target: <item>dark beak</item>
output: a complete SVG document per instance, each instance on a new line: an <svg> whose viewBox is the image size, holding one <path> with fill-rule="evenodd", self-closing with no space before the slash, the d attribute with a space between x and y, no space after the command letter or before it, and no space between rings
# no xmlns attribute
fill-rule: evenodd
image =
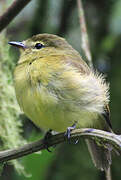
<svg viewBox="0 0 121 180"><path fill-rule="evenodd" d="M12 41L7 43L18 48L22 48L25 49L26 47L22 42L18 42Z"/></svg>

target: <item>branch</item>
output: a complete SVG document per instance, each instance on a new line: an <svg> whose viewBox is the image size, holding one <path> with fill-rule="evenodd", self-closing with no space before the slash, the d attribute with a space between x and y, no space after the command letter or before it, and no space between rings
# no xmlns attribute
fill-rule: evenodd
<svg viewBox="0 0 121 180"><path fill-rule="evenodd" d="M82 2L81 0L77 0L78 11L80 24L81 34L81 41L82 41L81 45L87 59L89 67L92 68L93 68L92 59L89 45L89 41L87 32L86 23L84 15L84 11L83 9Z"/></svg>
<svg viewBox="0 0 121 180"><path fill-rule="evenodd" d="M9 150L1 151L0 154L0 163L7 162L7 161L22 157L23 156L39 151L47 148L48 145L48 148L61 143L67 141L65 137L64 133L60 133L60 134L50 136L47 141L47 145L45 144L43 139L41 140L36 141L25 145L19 148L13 149L14 150ZM71 134L71 140L76 140L81 137L91 139L98 139L98 141L104 144L108 143L109 144L117 151L120 153L121 153L121 135L117 135L113 133L108 132L96 129L91 129L86 128L82 129L77 129L72 131Z"/></svg>
<svg viewBox="0 0 121 180"><path fill-rule="evenodd" d="M6 11L1 17L0 15L0 33L14 18L14 17L18 16L16 15L20 13L19 12L32 0L15 0L12 4Z"/></svg>

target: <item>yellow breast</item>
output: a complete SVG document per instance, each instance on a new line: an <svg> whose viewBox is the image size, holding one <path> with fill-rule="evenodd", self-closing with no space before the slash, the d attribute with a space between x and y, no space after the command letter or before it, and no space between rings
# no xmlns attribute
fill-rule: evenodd
<svg viewBox="0 0 121 180"><path fill-rule="evenodd" d="M45 129L51 129L59 132L66 131L67 127L71 126L76 122L79 127L93 127L93 124L96 124L98 113L88 112L84 107L84 102L80 97L84 95L85 89L82 90L80 84L81 78L79 73L74 68L69 65L62 63L60 64L56 56L52 59L54 63L49 63L46 58L42 58L32 62L26 62L19 64L16 68L14 73L14 77L16 96L19 104L21 108L28 117L38 126ZM85 106L86 108L86 103Z"/></svg>

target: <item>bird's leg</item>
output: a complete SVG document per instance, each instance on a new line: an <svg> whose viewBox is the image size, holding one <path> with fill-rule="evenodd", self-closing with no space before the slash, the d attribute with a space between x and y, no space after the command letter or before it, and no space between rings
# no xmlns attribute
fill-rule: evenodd
<svg viewBox="0 0 121 180"><path fill-rule="evenodd" d="M51 151L48 146L48 139L52 136L52 132L51 134L52 130L51 129L47 131L44 137L44 138L43 142L45 146L47 151L50 152L51 152Z"/></svg>
<svg viewBox="0 0 121 180"><path fill-rule="evenodd" d="M67 138L68 139L70 139L70 135L72 130L76 128L76 123L73 124L73 125L67 128L65 135Z"/></svg>
<svg viewBox="0 0 121 180"><path fill-rule="evenodd" d="M76 128L76 123L75 123L70 127L68 127L66 133L65 134L65 138L66 136L70 144L70 139L71 131ZM73 143L76 144L78 143L78 140L77 140Z"/></svg>

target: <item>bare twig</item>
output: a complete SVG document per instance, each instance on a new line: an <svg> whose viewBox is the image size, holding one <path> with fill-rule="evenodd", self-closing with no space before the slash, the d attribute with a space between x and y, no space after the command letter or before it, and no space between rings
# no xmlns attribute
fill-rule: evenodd
<svg viewBox="0 0 121 180"><path fill-rule="evenodd" d="M86 24L84 14L82 3L82 2L81 0L77 0L78 10L80 24L81 34L81 41L82 41L81 45L87 59L88 63L88 65L91 67L89 68L93 68L92 59L89 46L88 34L87 33Z"/></svg>
<svg viewBox="0 0 121 180"><path fill-rule="evenodd" d="M47 145L46 146L43 140L38 140L38 141L27 144L19 148L11 150L1 151L0 154L0 163L4 162L21 157L32 153L35 152L48 148L47 147L48 144L48 147L50 147L54 145L59 144L65 141L66 141L66 139L64 135L64 133L59 133L61 134L53 135L48 138ZM85 138L98 139L99 142L106 144L106 143L111 144L111 145L114 149L120 153L121 153L121 136L116 134L100 130L95 129L91 129L86 128L82 129L77 129L72 131L71 134L71 139L76 139L81 137Z"/></svg>
<svg viewBox="0 0 121 180"><path fill-rule="evenodd" d="M14 18L15 17L16 17L19 12L32 0L15 0L12 4L6 11L1 17L0 15L0 31L2 31Z"/></svg>

